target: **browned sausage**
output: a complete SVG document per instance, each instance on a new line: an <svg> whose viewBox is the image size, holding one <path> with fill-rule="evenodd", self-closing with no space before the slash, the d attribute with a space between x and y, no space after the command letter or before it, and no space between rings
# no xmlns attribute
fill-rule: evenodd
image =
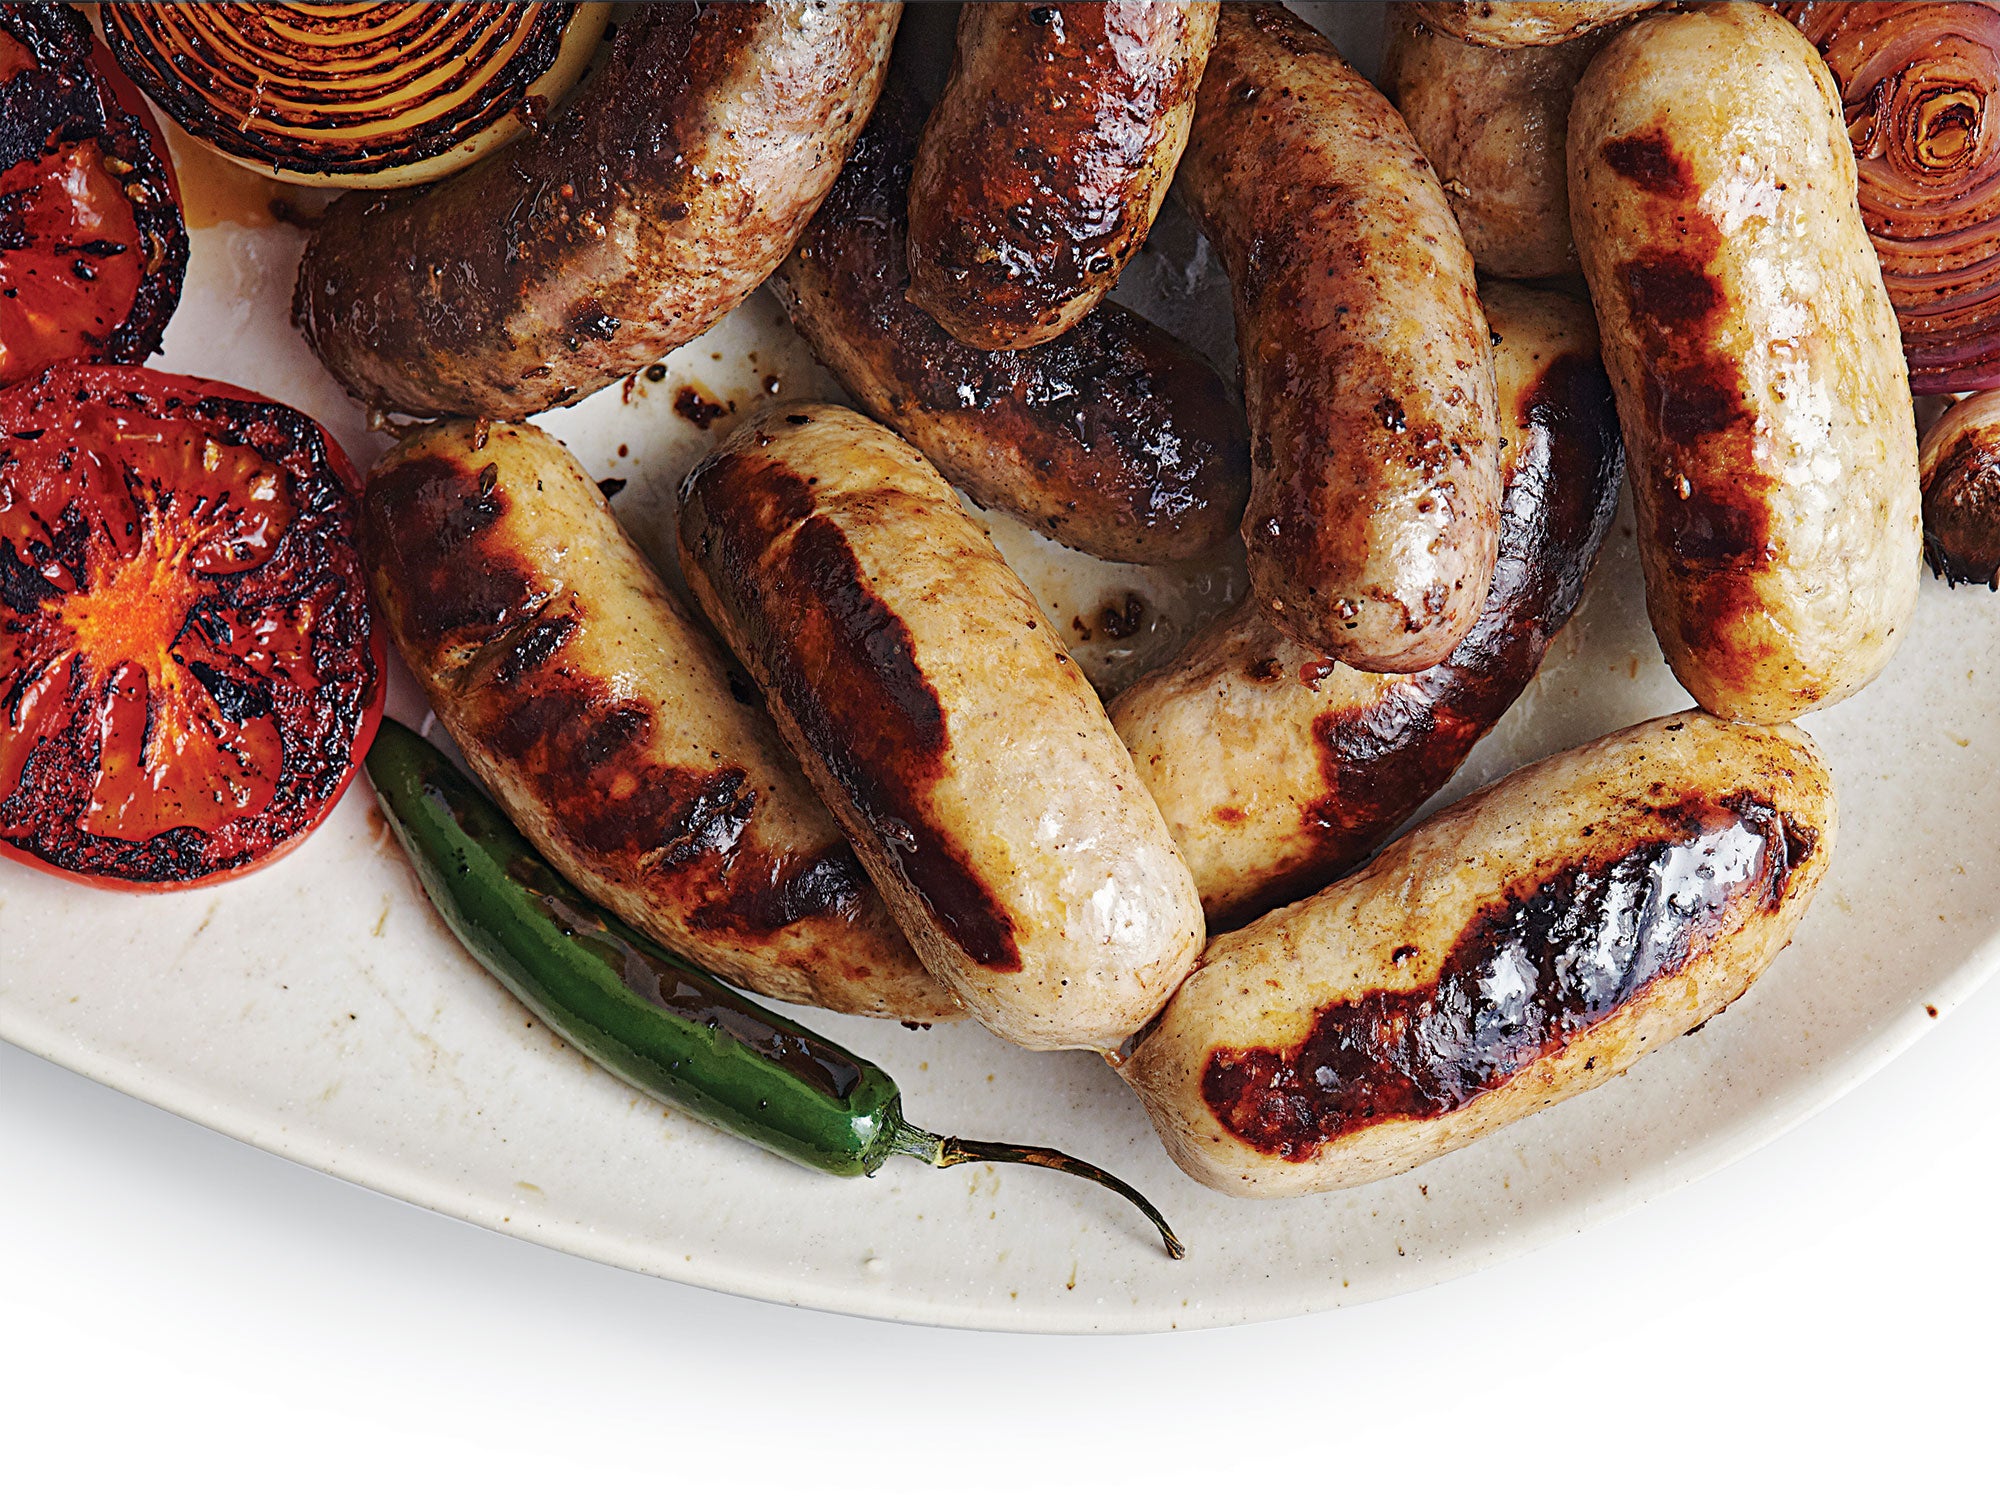
<svg viewBox="0 0 2000 1500"><path fill-rule="evenodd" d="M1985 584L1989 589L2000 589L2000 391L1988 390L1954 404L1924 435L1920 450L1926 559L1935 574L1955 587L1959 583Z"/></svg>
<svg viewBox="0 0 2000 1500"><path fill-rule="evenodd" d="M851 851L780 745L773 726L717 644L670 594L616 522L597 487L560 444L533 427L458 421L421 428L376 464L367 486L362 534L374 592L396 643L449 733L522 830L577 887L668 947L759 993L850 1011L928 1020L957 1010L904 943Z"/></svg>
<svg viewBox="0 0 2000 1500"><path fill-rule="evenodd" d="M1021 349L1068 331L1101 300L1150 231L1186 142L1194 98L1216 27L1217 4L1151 0L1108 0L1104 3L1041 4L973 3L961 7L953 69L923 135L910 188L910 298L956 338L981 349Z"/></svg>
<svg viewBox="0 0 2000 1500"><path fill-rule="evenodd" d="M850 838L924 962L995 1033L1029 1048L1114 1048L1159 1008L1199 952L1204 926L1192 880L1096 696L1033 599L933 468L891 432L842 407L777 406L739 429L685 481L679 522L683 565L693 593L762 686L781 731Z"/></svg>
<svg viewBox="0 0 2000 1500"><path fill-rule="evenodd" d="M1323 659L1289 641L1254 608L1238 607L1194 639L1173 663L1125 690L1110 711L1195 878L1212 929L1233 926L1318 888L1361 862L1442 786L1532 679L1547 648L1573 611L1616 509L1622 452L1589 306L1567 296L1494 283L1481 288L1494 333L1500 402L1506 418L1500 556L1485 611L1447 661L1415 675L1371 675Z"/></svg>
<svg viewBox="0 0 2000 1500"><path fill-rule="evenodd" d="M1225 6L1201 89L1178 189L1230 272L1252 443L1252 491L1243 526L1253 592L1282 628L1301 643L1364 671L1418 671L1442 661L1472 627L1489 590L1497 544L1499 429L1487 327L1477 300L1471 261L1437 180L1394 109L1305 24L1273 5Z"/></svg>
<svg viewBox="0 0 2000 1500"><path fill-rule="evenodd" d="M868 413L898 431L982 506L1010 512L1058 541L1115 561L1164 562L1205 556L1224 540L1240 516L1248 488L1248 438L1241 406L1196 352L1130 310L1106 302L1061 337L1026 351L983 351L951 339L931 317L906 300L905 214L920 107L893 79L832 193L772 282L798 331Z"/></svg>
<svg viewBox="0 0 2000 1500"><path fill-rule="evenodd" d="M1529 767L1432 818L1357 874L1215 942L1123 1067L1175 1161L1202 1183L1241 1196L1282 1196L1349 1187L1407 1170L1604 1081L1707 1020L1746 991L1789 941L1830 863L1837 819L1832 779L1811 741L1797 730L1732 724L1693 710L1640 725Z"/></svg>
<svg viewBox="0 0 2000 1500"><path fill-rule="evenodd" d="M832 184L879 91L901 5L771 3L728 5L660 4L633 7L621 22L607 61L545 125L440 184L391 193L355 192L337 200L307 246L294 295L294 318L323 362L357 399L373 408L425 415L523 416L582 398L701 334L757 288L783 258Z"/></svg>
<svg viewBox="0 0 2000 1500"><path fill-rule="evenodd" d="M1410 5L1391 8L1413 12L1417 18L1442 33L1470 43L1498 49L1556 45L1618 23L1663 4L1663 0L1415 0Z"/></svg>

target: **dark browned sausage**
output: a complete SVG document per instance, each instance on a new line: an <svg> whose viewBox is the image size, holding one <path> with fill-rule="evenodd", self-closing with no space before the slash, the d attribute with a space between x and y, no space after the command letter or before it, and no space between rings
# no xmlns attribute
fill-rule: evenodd
<svg viewBox="0 0 2000 1500"><path fill-rule="evenodd" d="M1225 6L1201 89L1178 189L1230 273L1252 441L1252 490L1243 525L1253 592L1293 639L1355 667L1373 671L1420 671L1448 657L1478 616L1492 580L1500 489L1498 420L1487 326L1477 300L1472 263L1436 178L1395 110L1304 23L1274 5Z"/></svg>
<svg viewBox="0 0 2000 1500"><path fill-rule="evenodd" d="M772 282L798 330L865 410L904 436L979 504L1011 513L1058 541L1115 561L1162 562L1203 556L1223 541L1240 516L1249 483L1248 437L1240 405L1200 355L1146 319L1105 302L1065 335L1026 351L983 351L958 342L906 298L905 223L909 181L921 106L894 77L832 193Z"/></svg>
<svg viewBox="0 0 2000 1500"><path fill-rule="evenodd" d="M974 3L961 8L953 69L922 138L910 191L910 297L957 339L984 349L1023 349L1063 334L1099 302L1149 232L1186 143L1195 94L1216 28L1217 4L1146 0L1109 0L1105 3L1041 4Z"/></svg>
<svg viewBox="0 0 2000 1500"><path fill-rule="evenodd" d="M1446 782L1532 679L1548 646L1574 610L1616 508L1622 449L1589 307L1574 298L1495 282L1481 288L1498 345L1496 363L1506 436L1500 555L1486 609L1447 661L1416 675L1371 675L1323 659L1292 642L1252 606L1237 607L1193 640L1173 663L1130 687L1112 705L1111 714L1195 877L1212 929L1233 926L1318 888L1361 862Z"/></svg>
<svg viewBox="0 0 2000 1500"><path fill-rule="evenodd" d="M780 3L731 5L655 4L631 8L600 71L540 130L434 186L391 193L352 193L336 202L308 245L294 295L294 318L321 359L356 398L373 408L425 415L524 416L581 398L701 334L762 283L788 251L832 184L879 91L901 5Z"/></svg>

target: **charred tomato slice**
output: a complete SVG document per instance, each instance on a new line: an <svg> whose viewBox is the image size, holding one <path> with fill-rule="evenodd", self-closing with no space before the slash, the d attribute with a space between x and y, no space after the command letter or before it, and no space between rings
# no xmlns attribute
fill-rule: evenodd
<svg viewBox="0 0 2000 1500"><path fill-rule="evenodd" d="M230 387L127 367L70 363L0 393L0 850L96 883L179 887L238 874L274 857L320 822L343 791L379 720L384 667L352 530L358 479L324 430L299 412Z"/></svg>
<svg viewBox="0 0 2000 1500"><path fill-rule="evenodd" d="M188 254L188 241L167 156L134 89L124 81L80 15L68 5L0 3L0 385L17 382L64 358L136 363L155 351L180 295Z"/></svg>

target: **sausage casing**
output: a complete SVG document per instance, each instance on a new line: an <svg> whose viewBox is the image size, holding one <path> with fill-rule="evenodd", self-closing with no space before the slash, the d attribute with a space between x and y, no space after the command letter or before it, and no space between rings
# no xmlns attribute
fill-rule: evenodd
<svg viewBox="0 0 2000 1500"><path fill-rule="evenodd" d="M1201 1182L1240 1196L1282 1196L1352 1186L1406 1170L1616 1075L1653 1049L1699 1025L1743 993L1789 941L1829 863L1836 819L1832 781L1812 742L1797 730L1732 724L1693 710L1649 722L1531 766L1434 817L1352 877L1217 940L1123 1067L1175 1161Z"/></svg>
<svg viewBox="0 0 2000 1500"><path fill-rule="evenodd" d="M1727 716L1778 723L1843 699L1875 677L1895 650L1915 601L1922 562L1915 423L1899 331L1856 203L1856 170L1835 84L1809 42L1762 5L1728 4L1642 19L1608 43L1578 84L1569 124L1568 160L1574 233L1598 313L1633 478L1649 614L1674 674L1703 707Z"/></svg>
<svg viewBox="0 0 2000 1500"><path fill-rule="evenodd" d="M1472 263L1437 180L1394 109L1305 24L1274 5L1225 6L1203 81L1178 189L1230 274L1252 444L1252 491L1242 526L1254 595L1293 639L1364 671L1418 671L1442 661L1470 629L1488 593L1497 545L1499 430L1487 326L1476 296Z"/></svg>
<svg viewBox="0 0 2000 1500"><path fill-rule="evenodd" d="M901 5L769 2L737 5L649 4L622 17L605 63L546 124L458 174L428 187L392 193L353 192L336 201L306 246L292 313L313 349L354 397L373 408L422 415L524 416L582 398L698 336L751 293L781 261L831 186L880 89Z"/></svg>
<svg viewBox="0 0 2000 1500"><path fill-rule="evenodd" d="M1327 661L1290 641L1254 607L1238 606L1190 642L1173 662L1125 690L1110 711L1193 874L1212 929L1233 926L1318 888L1360 863L1441 787L1531 681L1548 646L1574 610L1615 512L1622 464L1616 421L1589 307L1573 297L1491 282L1481 289L1496 338L1496 368L1506 436L1499 559L1485 609L1469 634L1442 664L1413 675L1370 674Z"/></svg>
<svg viewBox="0 0 2000 1500"><path fill-rule="evenodd" d="M1215 33L1218 5L1167 0L1108 0L1089 4L969 3L960 9L954 66L920 141L909 197L910 298L958 340L983 349L1024 349L1061 335L1098 304L1151 229L1186 143L1196 90Z"/></svg>
<svg viewBox="0 0 2000 1500"><path fill-rule="evenodd" d="M763 688L782 733L845 829L922 959L992 1031L1029 1048L1113 1048L1157 1010L1198 953L1204 929L1192 879L1094 693L1034 601L933 468L892 433L843 407L778 406L742 426L683 485L680 533L683 564L695 595Z"/></svg>
<svg viewBox="0 0 2000 1500"><path fill-rule="evenodd" d="M1033 349L985 351L960 343L907 299L906 208L920 110L894 75L831 194L772 283L798 331L869 415L895 429L982 506L1007 511L1060 542L1114 561L1157 563L1203 557L1223 542L1240 517L1249 485L1248 437L1242 410L1215 371L1190 347L1132 311L1105 302L1066 333Z"/></svg>
<svg viewBox="0 0 2000 1500"><path fill-rule="evenodd" d="M1409 5L1394 8L1411 12L1417 19L1445 35L1493 49L1555 46L1658 7L1664 0L1415 0Z"/></svg>
<svg viewBox="0 0 2000 1500"><path fill-rule="evenodd" d="M465 757L544 856L584 892L663 944L755 992L840 1010L923 1020L957 1013L905 944L850 849L779 743L775 729L718 645L668 592L617 523L597 488L562 446L532 426L452 421L420 429L382 459L368 478L362 532L373 589L398 648Z"/></svg>

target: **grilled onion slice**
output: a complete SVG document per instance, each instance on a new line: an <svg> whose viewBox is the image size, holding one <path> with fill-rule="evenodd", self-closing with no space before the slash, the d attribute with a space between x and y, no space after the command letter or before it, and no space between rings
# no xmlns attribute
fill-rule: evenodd
<svg viewBox="0 0 2000 1500"><path fill-rule="evenodd" d="M610 7L600 3L350 3L184 4L108 3L100 7L106 38L118 61L145 92L188 133L248 167L280 180L322 186L394 187L429 181L461 168L513 136L575 84L603 33Z"/></svg>

